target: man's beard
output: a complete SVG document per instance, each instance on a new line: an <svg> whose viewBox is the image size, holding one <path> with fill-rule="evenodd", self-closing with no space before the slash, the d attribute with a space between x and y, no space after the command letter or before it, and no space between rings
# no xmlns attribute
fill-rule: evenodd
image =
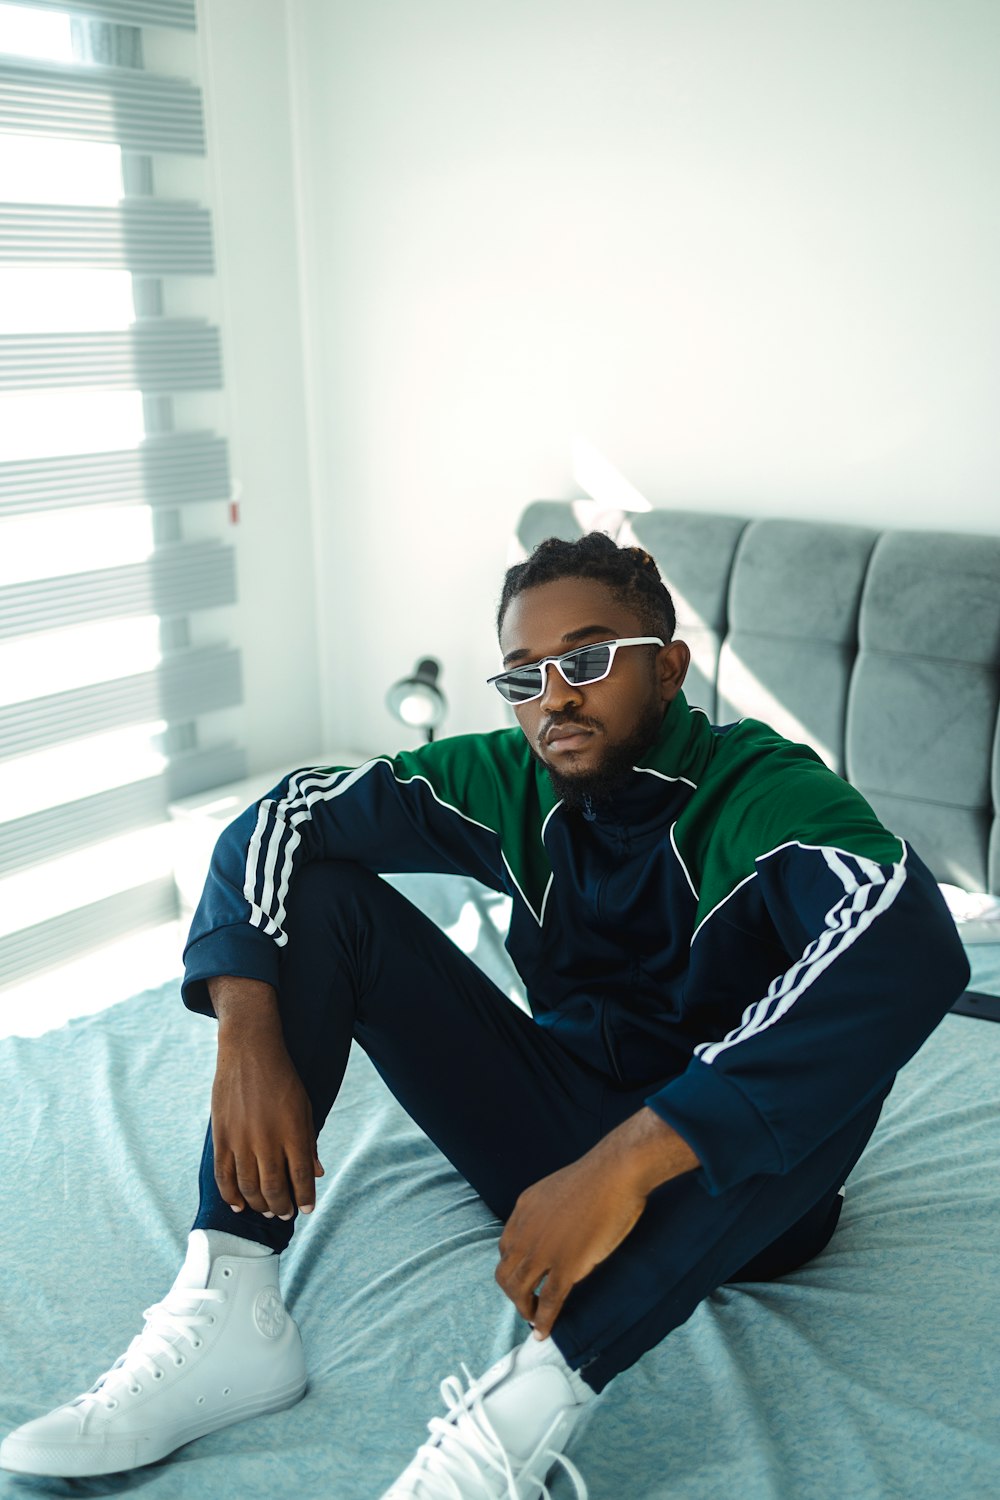
<svg viewBox="0 0 1000 1500"><path fill-rule="evenodd" d="M531 745L532 753L548 774L557 796L569 807L582 808L586 800L600 802L607 800L623 788L630 778L634 765L644 756L659 735L665 710L661 701L652 700L627 740L607 748L600 766L592 772L566 775L544 762Z"/></svg>

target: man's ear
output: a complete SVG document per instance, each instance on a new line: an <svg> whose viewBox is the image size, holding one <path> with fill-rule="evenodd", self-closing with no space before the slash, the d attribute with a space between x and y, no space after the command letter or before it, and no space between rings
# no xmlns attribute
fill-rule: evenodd
<svg viewBox="0 0 1000 1500"><path fill-rule="evenodd" d="M662 701L667 703L673 700L681 689L687 673L690 662L690 649L684 641L675 639L657 653L657 664L659 685Z"/></svg>

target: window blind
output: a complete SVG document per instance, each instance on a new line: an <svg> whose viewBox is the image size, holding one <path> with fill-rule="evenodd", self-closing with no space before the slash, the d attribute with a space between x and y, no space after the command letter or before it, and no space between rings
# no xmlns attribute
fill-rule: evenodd
<svg viewBox="0 0 1000 1500"><path fill-rule="evenodd" d="M165 393L217 389L222 385L221 357L217 330L194 320L157 320L125 330L92 333L5 335L0 343L0 391L74 387Z"/></svg>
<svg viewBox="0 0 1000 1500"><path fill-rule="evenodd" d="M88 454L75 454L0 463L0 525L4 517L74 506L114 503L175 507L195 502L227 499L231 492L226 441L210 433L173 433L150 436L137 448Z"/></svg>
<svg viewBox="0 0 1000 1500"><path fill-rule="evenodd" d="M204 137L200 91L186 82L152 77L140 69L87 67L86 71L41 63L35 65L0 63L0 132L58 136L113 144L132 151L153 153L168 152L204 154Z"/></svg>
<svg viewBox="0 0 1000 1500"><path fill-rule="evenodd" d="M73 15L93 18L110 22L123 23L139 27L155 25L193 31L196 25L195 0L75 0L71 8L57 0L33 0L33 9L66 13L71 9Z"/></svg>
<svg viewBox="0 0 1000 1500"><path fill-rule="evenodd" d="M211 213L204 203L156 196L156 162L160 156L202 157L206 151L202 101L196 77L165 77L144 66L144 28L196 29L195 0L76 0L72 7L45 0L0 5L0 989L134 929L175 917L178 907L164 839L167 802L246 775L244 751L219 724L243 701L239 651L226 640L223 609L236 600L235 558L226 534L231 489L226 436L188 418L199 395L223 389L220 333L209 318L169 315L172 289L215 276Z"/></svg>
<svg viewBox="0 0 1000 1500"><path fill-rule="evenodd" d="M211 274L213 266L210 213L196 204L149 201L122 202L121 206L0 204L0 257L7 264L58 265L129 270L136 274L159 277L171 274Z"/></svg>

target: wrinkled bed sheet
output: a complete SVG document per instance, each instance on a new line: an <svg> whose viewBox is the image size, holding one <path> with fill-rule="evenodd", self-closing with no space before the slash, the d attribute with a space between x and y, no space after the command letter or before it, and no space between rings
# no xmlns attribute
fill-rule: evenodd
<svg viewBox="0 0 1000 1500"><path fill-rule="evenodd" d="M950 1015L899 1078L868 1149L851 1176L840 1226L827 1251L779 1284L728 1286L603 1394L573 1452L596 1500L993 1500L1000 1491L1000 1025ZM298 1232L282 1266L285 1297L302 1330L312 1380L304 1401L288 1411L210 1435L157 1466L110 1478L68 1481L0 1477L3 1497L143 1493L155 1500L248 1500L260 1496L376 1500L425 1435L428 1418L443 1411L437 1384L464 1361L476 1374L523 1336L524 1326L493 1281L498 1223L386 1092L364 1055L356 1052L320 1148L327 1169L314 1219ZM196 1175L214 1061L213 1023L186 1013L174 983L37 1038L0 1042L3 1296L0 1335L0 1423L4 1431L83 1389L120 1353L175 1274L196 1204ZM394 882L431 915L507 989L517 989L501 945L505 903L463 881L397 876ZM975 986L1000 993L1000 949L972 948ZM553 1479L553 1500L572 1494L565 1476Z"/></svg>

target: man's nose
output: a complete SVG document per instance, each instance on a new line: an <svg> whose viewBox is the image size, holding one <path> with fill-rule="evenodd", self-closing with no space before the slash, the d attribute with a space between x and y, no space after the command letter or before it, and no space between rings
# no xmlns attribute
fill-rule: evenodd
<svg viewBox="0 0 1000 1500"><path fill-rule="evenodd" d="M577 705L583 701L583 694L580 689L569 684L553 662L548 662L543 669L544 677L544 689L539 701L541 709L553 712L563 709L570 704Z"/></svg>

